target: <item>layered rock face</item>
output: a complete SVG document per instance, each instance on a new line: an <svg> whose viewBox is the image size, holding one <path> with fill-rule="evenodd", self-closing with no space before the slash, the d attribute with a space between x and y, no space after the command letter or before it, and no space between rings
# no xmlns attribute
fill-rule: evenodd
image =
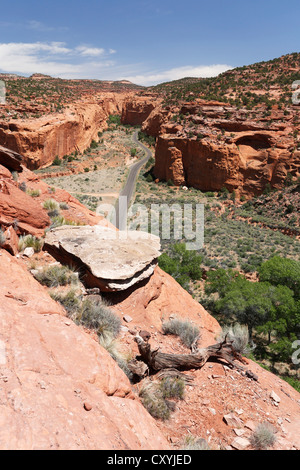
<svg viewBox="0 0 300 470"><path fill-rule="evenodd" d="M56 156L62 157L76 151L83 152L90 144L92 140L98 138L98 132L107 127L106 121L109 114L120 113L122 108L122 103L127 95L110 93L106 93L89 99L69 105L63 112L50 115L46 115L39 118L22 120L14 120L14 122L0 122L0 141L3 146L21 154L24 156L24 163L30 170L49 165L52 163Z"/></svg>
<svg viewBox="0 0 300 470"><path fill-rule="evenodd" d="M17 182L14 178L10 170L0 164L0 225L3 230L14 228L18 235L29 234L39 237L43 236L46 228L50 226L51 222L46 210L42 207L45 200L53 199L58 203L65 203L66 209L62 211L64 216L69 220L79 223L93 224L102 223L106 226L106 222L102 217L97 215L88 209L66 191L57 188L54 194L49 186L38 178L34 173L21 165L21 172L17 173ZM6 156L6 164L10 169L12 166L11 159L7 158L12 152L2 150L2 154ZM36 192L37 196L33 198L30 194L31 191ZM14 237L11 231L8 238ZM11 247L10 251L15 249Z"/></svg>
<svg viewBox="0 0 300 470"><path fill-rule="evenodd" d="M25 192L21 190L9 175L4 177L0 175L0 224L4 227L8 227L11 225L17 224L19 232L28 234L29 233L36 236L42 236L46 227L50 225L50 219L43 207L33 198Z"/></svg>
<svg viewBox="0 0 300 470"><path fill-rule="evenodd" d="M160 101L156 97L143 95L145 96L139 97L130 97L124 101L122 111L121 120L123 124L140 125L147 119L150 114L156 107Z"/></svg>
<svg viewBox="0 0 300 470"><path fill-rule="evenodd" d="M300 175L300 152L295 146L294 134L297 129L292 122L296 110L291 107L289 119L285 119L284 113L273 110L269 121L263 117L263 111L258 111L254 121L247 110L238 110L223 103L199 101L185 104L180 107L163 109L159 107L152 111L143 124L142 129L150 135L157 137L154 174L156 178L167 180L171 179L175 185L189 185L205 191L217 191L226 186L231 191L235 190L238 194L253 195L261 193L268 183L275 187L281 187L288 173L296 177Z"/></svg>
<svg viewBox="0 0 300 470"><path fill-rule="evenodd" d="M83 276L85 285L89 287L98 287L102 292L126 290L143 280L148 279L153 273L159 255L160 243L159 238L143 232L122 232L98 225L92 226L71 227L67 226L59 227L48 232L46 236L44 248L59 261L77 266Z"/></svg>

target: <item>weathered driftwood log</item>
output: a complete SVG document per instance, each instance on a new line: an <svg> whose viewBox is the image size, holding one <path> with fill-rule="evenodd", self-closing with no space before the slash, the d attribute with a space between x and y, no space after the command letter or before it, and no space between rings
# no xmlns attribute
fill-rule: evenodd
<svg viewBox="0 0 300 470"><path fill-rule="evenodd" d="M236 351L232 345L232 341L228 342L226 337L224 341L207 347L199 349L195 352L191 354L172 354L159 352L159 349L153 350L148 342L144 341L142 337L136 334L135 341L137 342L142 361L146 363L152 371L157 371L163 369L174 368L180 370L195 369L200 368L211 358L216 358L223 359L233 367L243 370L243 367L233 362L237 360L245 364L245 362L240 354Z"/></svg>

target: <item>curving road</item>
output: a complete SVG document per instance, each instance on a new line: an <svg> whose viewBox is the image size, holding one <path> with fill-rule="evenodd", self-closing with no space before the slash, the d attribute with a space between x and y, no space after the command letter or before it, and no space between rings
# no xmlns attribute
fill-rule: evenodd
<svg viewBox="0 0 300 470"><path fill-rule="evenodd" d="M119 198L117 202L115 207L116 213L116 227L120 230L125 230L127 225L127 213L135 188L136 180L138 173L141 168L152 156L152 152L144 145L138 140L138 129L133 135L133 140L136 145L142 148L145 152L146 156L141 160L132 165L125 185L120 193Z"/></svg>

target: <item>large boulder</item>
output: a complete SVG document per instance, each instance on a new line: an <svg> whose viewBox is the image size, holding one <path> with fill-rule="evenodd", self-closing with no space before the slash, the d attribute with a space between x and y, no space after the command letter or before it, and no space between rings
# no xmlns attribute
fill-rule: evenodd
<svg viewBox="0 0 300 470"><path fill-rule="evenodd" d="M157 259L160 254L160 238L144 232L134 231L122 232L98 225L96 226L62 226L49 231L46 236L44 247L50 254L63 263L70 264L78 268L86 286L91 287L98 287L102 292L117 291L123 291L148 278L152 275L157 263Z"/></svg>

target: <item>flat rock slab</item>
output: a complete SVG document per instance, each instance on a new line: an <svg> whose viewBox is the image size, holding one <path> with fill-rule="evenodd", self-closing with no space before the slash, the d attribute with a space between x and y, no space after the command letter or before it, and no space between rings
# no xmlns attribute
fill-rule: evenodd
<svg viewBox="0 0 300 470"><path fill-rule="evenodd" d="M85 285L92 288L97 287L104 292L125 290L137 283L151 276L157 264L157 259L160 254L160 238L147 233L136 231L118 231L98 225L96 226L62 226L49 231L46 236L44 248L60 262L74 265L79 271Z"/></svg>

